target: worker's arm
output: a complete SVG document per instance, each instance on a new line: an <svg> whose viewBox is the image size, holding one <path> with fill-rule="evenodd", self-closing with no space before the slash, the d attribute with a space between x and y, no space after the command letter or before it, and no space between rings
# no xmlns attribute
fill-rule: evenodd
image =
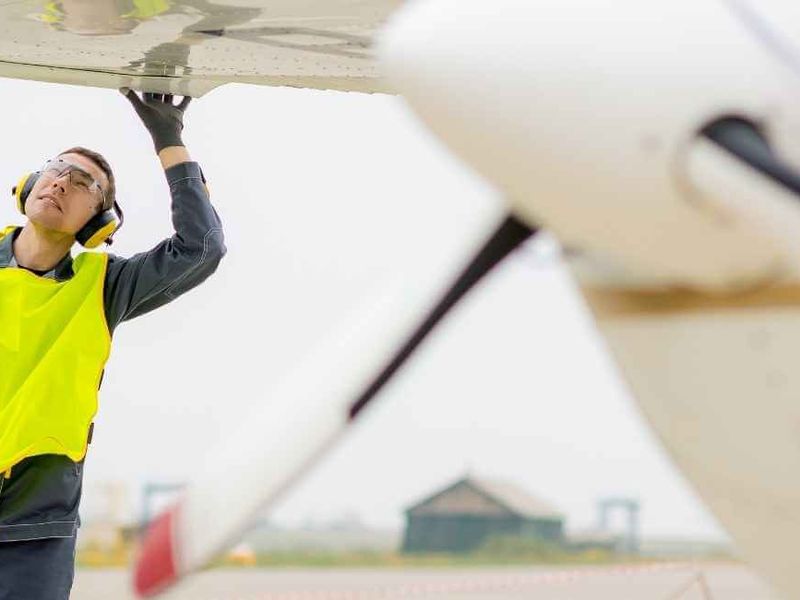
<svg viewBox="0 0 800 600"><path fill-rule="evenodd" d="M111 331L119 323L150 311L168 302L202 282L215 270L226 250L220 220L210 201L201 169L196 162L192 162L181 140L183 111L188 104L186 100L177 106L171 106L171 99L141 99L132 92L127 92L127 96L151 134L170 189L174 234L151 249L128 258L109 255L109 259L104 296L107 320Z"/></svg>
<svg viewBox="0 0 800 600"><path fill-rule="evenodd" d="M191 161L190 155L184 146L170 146L161 150L158 154L159 159L165 171L171 167L179 163Z"/></svg>

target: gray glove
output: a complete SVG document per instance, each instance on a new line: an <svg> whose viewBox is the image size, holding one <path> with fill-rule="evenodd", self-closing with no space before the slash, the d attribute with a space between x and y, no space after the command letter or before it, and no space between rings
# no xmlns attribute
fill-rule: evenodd
<svg viewBox="0 0 800 600"><path fill-rule="evenodd" d="M178 105L173 105L173 96L169 94L144 93L141 99L134 91L123 87L120 92L127 97L151 135L157 152L169 146L183 146L181 135L183 127L183 117L185 110L192 98L186 95Z"/></svg>

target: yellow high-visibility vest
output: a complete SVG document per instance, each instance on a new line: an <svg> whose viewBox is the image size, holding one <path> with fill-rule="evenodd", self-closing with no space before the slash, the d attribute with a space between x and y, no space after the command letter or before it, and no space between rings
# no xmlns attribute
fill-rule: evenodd
<svg viewBox="0 0 800 600"><path fill-rule="evenodd" d="M110 352L111 338L105 318L103 290L107 261L107 254L86 252L77 256L73 264L74 277L62 282L37 276L23 269L10 267L0 269L0 472L4 472L24 458L42 454L61 454L79 462L86 454L89 428L97 410L97 393L103 369ZM0 233L0 238L14 230L11 226Z"/></svg>

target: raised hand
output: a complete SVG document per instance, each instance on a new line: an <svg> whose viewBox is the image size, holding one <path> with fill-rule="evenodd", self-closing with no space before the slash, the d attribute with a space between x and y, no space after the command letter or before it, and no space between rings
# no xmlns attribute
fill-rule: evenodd
<svg viewBox="0 0 800 600"><path fill-rule="evenodd" d="M127 88L121 88L120 92L130 101L140 118L151 135L157 153L169 146L184 146L181 136L183 128L183 116L192 98L186 95L177 106L173 104L173 95L167 94L144 93L141 98L135 91Z"/></svg>

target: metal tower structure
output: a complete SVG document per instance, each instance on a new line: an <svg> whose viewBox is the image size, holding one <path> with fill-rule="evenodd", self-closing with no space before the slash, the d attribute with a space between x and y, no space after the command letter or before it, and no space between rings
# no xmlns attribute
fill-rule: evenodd
<svg viewBox="0 0 800 600"><path fill-rule="evenodd" d="M627 515L627 527L625 535L623 539L622 550L627 553L637 553L639 549L639 520L640 504L638 500L627 497L609 497L598 500L598 529L602 531L608 531L609 527L609 513L614 510L619 509L626 511Z"/></svg>

